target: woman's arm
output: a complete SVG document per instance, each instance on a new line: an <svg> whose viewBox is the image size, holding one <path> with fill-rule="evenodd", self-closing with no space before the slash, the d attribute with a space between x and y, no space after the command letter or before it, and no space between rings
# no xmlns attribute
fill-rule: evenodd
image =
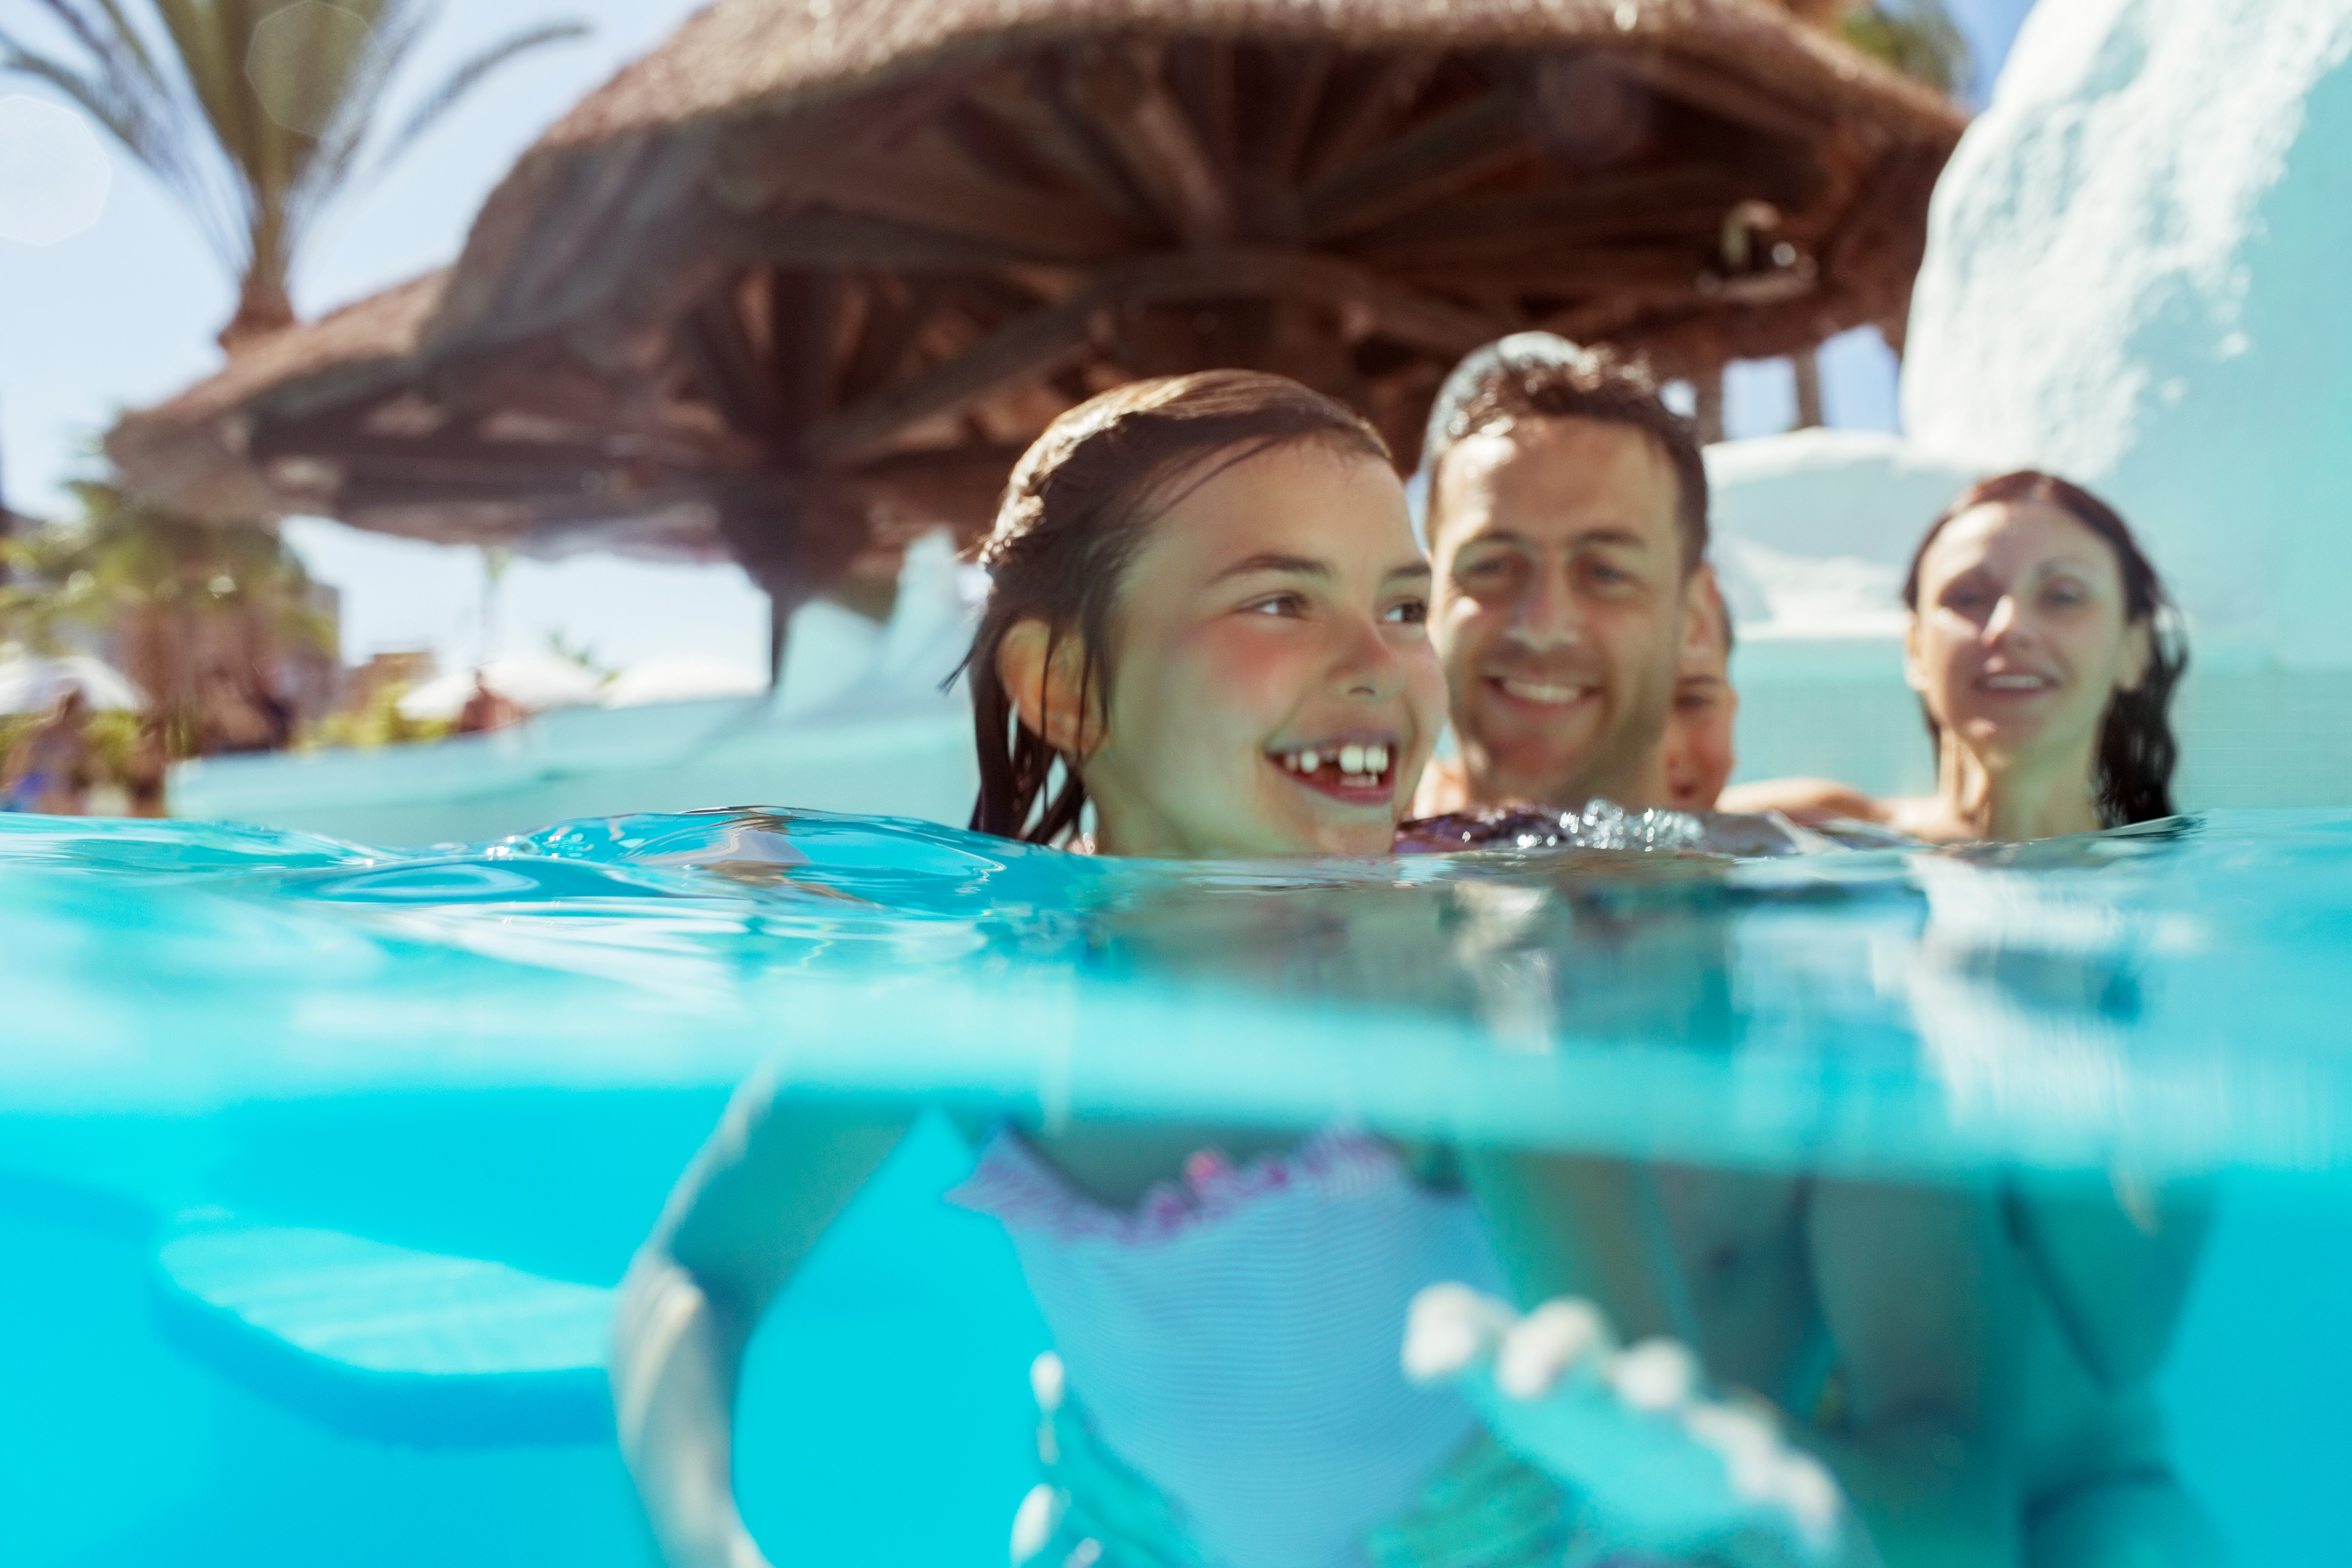
<svg viewBox="0 0 2352 1568"><path fill-rule="evenodd" d="M675 1568L759 1568L766 1562L742 1524L732 1492L732 1414L742 1353L765 1308L826 1228L894 1150L911 1121L903 1111L782 1099L773 1075L763 1071L737 1092L718 1129L676 1189L652 1237L639 1251L619 1292L610 1372L619 1442L663 1556Z"/></svg>
<svg viewBox="0 0 2352 1568"><path fill-rule="evenodd" d="M1788 777L1733 785L1723 791L1714 809L1726 814L1756 815L1777 812L1803 826L1815 826L1841 819L1885 824L1890 820L1886 805L1835 780L1806 777Z"/></svg>

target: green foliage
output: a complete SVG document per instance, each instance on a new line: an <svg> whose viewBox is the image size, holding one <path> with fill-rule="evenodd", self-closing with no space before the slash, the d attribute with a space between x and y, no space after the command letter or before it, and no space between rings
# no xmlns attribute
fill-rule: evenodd
<svg viewBox="0 0 2352 1568"><path fill-rule="evenodd" d="M72 487L83 508L80 517L0 540L0 637L47 655L66 652L79 641L76 631L110 637L119 647L125 672L146 694L171 755L189 756L201 748L201 648L236 649L251 659L299 647L333 658L338 628L318 604L308 572L272 531L256 524L205 524L131 500L113 486L84 481Z"/></svg>
<svg viewBox="0 0 2352 1568"><path fill-rule="evenodd" d="M373 689L359 707L337 710L307 727L296 743L298 751L338 747L369 748L439 740L452 731L450 720L411 721L400 713L397 703L412 689L405 682L389 682Z"/></svg>
<svg viewBox="0 0 2352 1568"><path fill-rule="evenodd" d="M438 9L427 0L35 0L76 43L72 55L39 52L0 25L0 68L44 79L79 104L180 199L242 288L238 315L222 337L226 344L293 321L286 286L299 245L323 205L350 183L367 152L373 175L395 160L499 68L522 55L587 33L585 24L562 20L523 28L477 54L436 84L395 128L378 131L387 91Z"/></svg>
<svg viewBox="0 0 2352 1568"><path fill-rule="evenodd" d="M550 630L546 638L548 652L555 658L574 664L603 679L610 679L616 671L600 661L593 645L583 639L577 644L568 641L561 628Z"/></svg>
<svg viewBox="0 0 2352 1568"><path fill-rule="evenodd" d="M111 633L140 612L174 613L199 619L236 616L257 617L274 643L307 646L331 656L338 637L332 620L315 606L308 572L273 531L257 524L206 524L133 500L111 484L79 482L71 487L83 509L79 518L1 539L0 635L45 653L65 652L68 627Z"/></svg>
<svg viewBox="0 0 2352 1568"><path fill-rule="evenodd" d="M1966 38L1942 0L1874 0L1845 14L1840 26L1848 44L1949 96L1957 96L1967 87L1973 67Z"/></svg>

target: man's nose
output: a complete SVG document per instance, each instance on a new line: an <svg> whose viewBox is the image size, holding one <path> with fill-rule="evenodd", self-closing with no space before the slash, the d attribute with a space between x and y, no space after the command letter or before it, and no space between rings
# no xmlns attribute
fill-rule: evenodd
<svg viewBox="0 0 2352 1568"><path fill-rule="evenodd" d="M1525 589L1517 601L1507 631L1510 640L1533 650L1543 651L1575 645L1581 634L1581 616L1565 570L1547 567L1530 574Z"/></svg>

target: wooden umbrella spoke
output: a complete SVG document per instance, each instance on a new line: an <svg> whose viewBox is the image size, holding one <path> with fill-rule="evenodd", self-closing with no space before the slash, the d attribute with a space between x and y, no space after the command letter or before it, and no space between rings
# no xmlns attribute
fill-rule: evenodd
<svg viewBox="0 0 2352 1568"><path fill-rule="evenodd" d="M1069 69L1069 97L1106 144L1112 149L1172 234L1195 246L1231 242L1239 233L1238 211L1224 174L1202 142L1199 129L1165 80L1164 50L1155 46L1107 44L1081 50Z"/></svg>
<svg viewBox="0 0 2352 1568"><path fill-rule="evenodd" d="M1300 205L1308 239L1319 243L1332 243L1459 193L1525 161L1529 154L1523 131L1521 96L1513 89L1500 89L1394 140L1317 181L1301 193Z"/></svg>

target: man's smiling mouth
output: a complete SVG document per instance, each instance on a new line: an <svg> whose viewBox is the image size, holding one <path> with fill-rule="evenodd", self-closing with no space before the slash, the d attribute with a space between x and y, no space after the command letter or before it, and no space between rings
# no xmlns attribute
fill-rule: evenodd
<svg viewBox="0 0 2352 1568"><path fill-rule="evenodd" d="M1597 689L1588 684L1538 680L1509 676L1489 676L1486 682L1505 695L1523 703L1551 707L1567 707L1581 701Z"/></svg>

